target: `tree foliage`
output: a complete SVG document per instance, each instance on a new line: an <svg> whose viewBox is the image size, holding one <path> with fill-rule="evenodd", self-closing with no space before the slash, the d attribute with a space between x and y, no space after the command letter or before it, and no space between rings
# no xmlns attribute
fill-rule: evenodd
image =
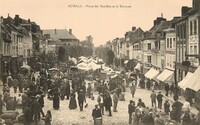
<svg viewBox="0 0 200 125"><path fill-rule="evenodd" d="M102 58L104 62L108 65L114 64L113 63L114 57L115 57L113 52L109 47L105 46L100 46L95 49L95 53L98 57Z"/></svg>

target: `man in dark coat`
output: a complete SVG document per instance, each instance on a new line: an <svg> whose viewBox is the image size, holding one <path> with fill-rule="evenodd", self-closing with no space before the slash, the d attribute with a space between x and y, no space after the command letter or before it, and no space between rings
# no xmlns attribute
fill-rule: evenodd
<svg viewBox="0 0 200 125"><path fill-rule="evenodd" d="M8 101L6 103L6 109L9 110L15 110L16 108L16 104L13 97L9 97Z"/></svg>
<svg viewBox="0 0 200 125"><path fill-rule="evenodd" d="M166 94L164 95L168 96L170 88L169 84L167 83L165 84L165 88Z"/></svg>
<svg viewBox="0 0 200 125"><path fill-rule="evenodd" d="M159 109L162 109L162 102L163 98L162 100L163 96L160 91L157 96L158 106Z"/></svg>
<svg viewBox="0 0 200 125"><path fill-rule="evenodd" d="M103 116L104 114L104 98L103 93L99 93L101 94L97 97L97 101L100 107L100 109Z"/></svg>
<svg viewBox="0 0 200 125"><path fill-rule="evenodd" d="M31 125L33 120L33 116L32 111L30 105L31 104L27 104L25 107L24 112L24 125Z"/></svg>
<svg viewBox="0 0 200 125"><path fill-rule="evenodd" d="M92 114L92 116L95 124L95 119L98 118L102 117L101 111L98 107L98 105L95 105L95 109L93 109Z"/></svg>
<svg viewBox="0 0 200 125"><path fill-rule="evenodd" d="M31 108L33 115L34 121L36 125L38 124L38 122L40 119L39 120L40 116L41 108L42 108L40 103L39 103L37 98L34 98L34 100L31 106Z"/></svg>
<svg viewBox="0 0 200 125"><path fill-rule="evenodd" d="M60 88L60 92L61 100L64 100L65 99L66 91L66 85L63 81Z"/></svg>
<svg viewBox="0 0 200 125"><path fill-rule="evenodd" d="M128 106L129 120L129 124L133 123L132 122L132 113L135 112L135 107L136 109L135 105L135 102L132 100L130 100L130 102Z"/></svg>
<svg viewBox="0 0 200 125"><path fill-rule="evenodd" d="M109 94L106 94L105 97L104 101L104 105L106 110L109 111L109 116L112 116L111 110L112 104L112 100Z"/></svg>
<svg viewBox="0 0 200 125"><path fill-rule="evenodd" d="M172 105L172 107L176 115L176 119L174 119L178 122L181 122L181 118L182 108L183 104L182 103L177 100L179 99L175 99L175 101Z"/></svg>
<svg viewBox="0 0 200 125"><path fill-rule="evenodd" d="M78 101L80 109L80 111L83 111L83 106L85 101L86 102L85 92L81 89L78 95Z"/></svg>
<svg viewBox="0 0 200 125"><path fill-rule="evenodd" d="M43 95L39 95L38 98L39 98L38 101L41 105L41 112L40 112L44 118L45 116L45 115L42 108L44 107L44 96Z"/></svg>
<svg viewBox="0 0 200 125"><path fill-rule="evenodd" d="M57 92L55 92L53 98L53 108L57 110L60 108L60 102L59 93ZM57 91L56 89L55 91Z"/></svg>
<svg viewBox="0 0 200 125"><path fill-rule="evenodd" d="M66 91L67 101L69 99L70 95L70 86L69 81L66 81Z"/></svg>
<svg viewBox="0 0 200 125"><path fill-rule="evenodd" d="M143 103L141 99L139 99L138 102L137 106L140 106L144 108L146 107L144 103L144 101Z"/></svg>
<svg viewBox="0 0 200 125"><path fill-rule="evenodd" d="M167 99L164 104L164 110L167 115L169 114L170 110L170 104Z"/></svg>

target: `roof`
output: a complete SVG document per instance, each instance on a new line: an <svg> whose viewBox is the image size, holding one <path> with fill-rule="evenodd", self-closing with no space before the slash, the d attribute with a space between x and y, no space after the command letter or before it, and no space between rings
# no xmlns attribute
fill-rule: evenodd
<svg viewBox="0 0 200 125"><path fill-rule="evenodd" d="M43 34L50 34L50 38L57 39L78 39L72 34L70 34L68 30L64 29L45 29L47 30L43 30Z"/></svg>
<svg viewBox="0 0 200 125"><path fill-rule="evenodd" d="M161 21L161 23L157 25L154 25L149 31L145 32L147 35L145 38L146 39L152 39L156 38L156 33L161 32L162 32L162 30L169 28L171 24L171 21Z"/></svg>

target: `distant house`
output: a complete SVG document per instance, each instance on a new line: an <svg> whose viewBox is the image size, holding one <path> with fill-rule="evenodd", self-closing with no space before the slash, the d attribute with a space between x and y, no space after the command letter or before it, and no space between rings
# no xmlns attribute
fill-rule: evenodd
<svg viewBox="0 0 200 125"><path fill-rule="evenodd" d="M46 38L53 39L57 39L62 40L60 41L64 43L64 45L71 46L78 46L79 44L79 39L77 39L77 37L72 34L72 29L69 29L69 31L66 29L45 29L47 30L43 30L43 34Z"/></svg>

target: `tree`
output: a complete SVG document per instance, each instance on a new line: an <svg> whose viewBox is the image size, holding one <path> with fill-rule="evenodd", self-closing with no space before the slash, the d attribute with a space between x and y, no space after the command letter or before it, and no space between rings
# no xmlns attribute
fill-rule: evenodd
<svg viewBox="0 0 200 125"><path fill-rule="evenodd" d="M113 60L115 56L112 50L108 50L106 53L106 58L107 56L106 62L109 66L113 64Z"/></svg>
<svg viewBox="0 0 200 125"><path fill-rule="evenodd" d="M62 46L61 45L58 49L58 61L64 62L68 60L68 53L66 49Z"/></svg>

